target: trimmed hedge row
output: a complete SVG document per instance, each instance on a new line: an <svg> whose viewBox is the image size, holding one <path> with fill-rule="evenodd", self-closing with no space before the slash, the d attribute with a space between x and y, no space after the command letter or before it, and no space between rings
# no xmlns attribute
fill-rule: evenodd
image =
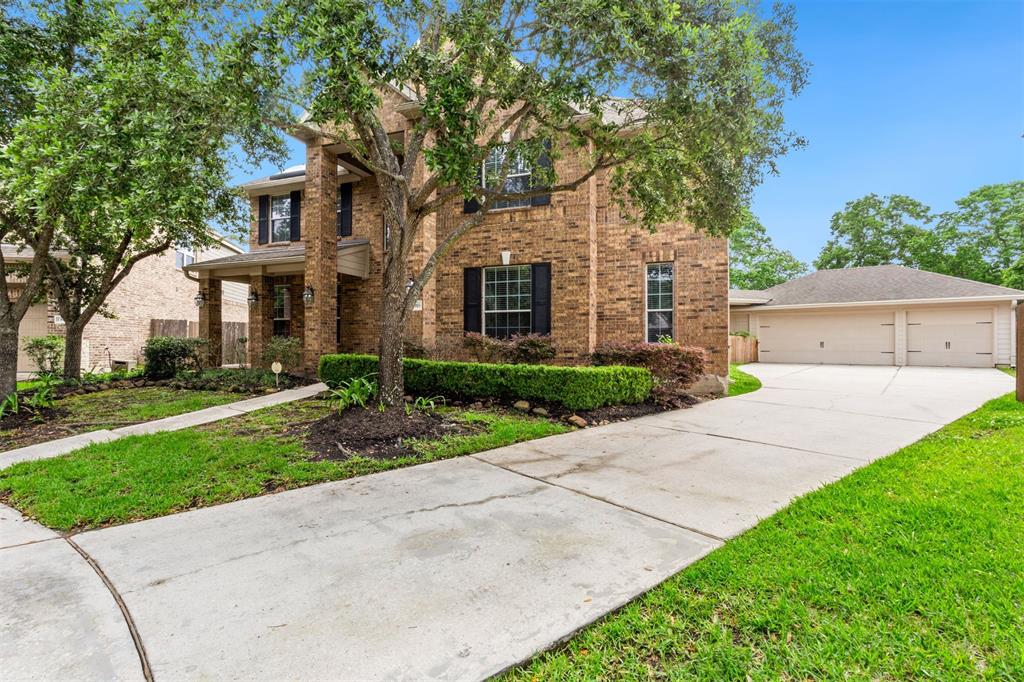
<svg viewBox="0 0 1024 682"><path fill-rule="evenodd" d="M429 396L438 394L457 399L473 399L494 398L510 400L520 399L556 403L573 410L588 410L607 405L641 403L650 395L654 382L650 371L643 368L614 366L590 367L496 364L428 360L405 358L404 363L404 377L407 392ZM377 357L370 355L339 354L321 356L318 373L321 380L330 385L379 372Z"/></svg>

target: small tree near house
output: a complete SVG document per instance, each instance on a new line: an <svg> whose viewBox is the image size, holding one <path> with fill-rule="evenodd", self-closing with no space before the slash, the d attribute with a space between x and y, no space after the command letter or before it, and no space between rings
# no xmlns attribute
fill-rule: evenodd
<svg viewBox="0 0 1024 682"><path fill-rule="evenodd" d="M726 234L736 224L749 193L771 161L800 141L783 128L782 103L803 86L806 66L793 44L793 11L782 7L769 14L751 4L721 0L652 0L642 3L613 0L341 0L331 3L285 0L272 5L260 29L263 40L243 43L260 51L252 57L267 66L267 82L280 81L293 100L305 105L304 125L318 127L325 139L342 143L375 175L391 237L384 256L380 347L380 398L391 406L403 400L402 343L405 321L440 260L459 238L479 226L495 207L575 190L604 172L617 202L629 218L648 229L683 216L707 233ZM475 208L413 268L414 247L426 221L452 201L468 201ZM403 140L391 138L381 114L382 93L398 90L414 102L417 111ZM530 186L517 183L515 169L532 169Z"/></svg>

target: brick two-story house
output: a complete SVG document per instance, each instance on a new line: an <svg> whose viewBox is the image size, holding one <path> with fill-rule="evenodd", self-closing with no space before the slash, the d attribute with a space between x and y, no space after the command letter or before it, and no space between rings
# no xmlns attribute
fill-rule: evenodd
<svg viewBox="0 0 1024 682"><path fill-rule="evenodd" d="M563 362L579 361L603 341L655 341L663 336L708 349L709 372L722 377L727 373L728 317L728 259L726 239L704 236L684 222L663 225L653 234L624 222L610 198L606 176L601 173L577 189L506 206L493 206L482 224L461 238L442 260L406 326L407 342L448 355L457 355L466 331L501 336L534 332L550 334ZM380 330L381 273L386 238L378 186L368 170L347 153L345 146L323 138L312 126L299 134L306 145L306 164L245 184L254 211L249 253L192 264L186 270L199 276L206 302L200 311L200 335L216 337L221 320L221 282L238 282L250 285L249 351L254 358L273 334L303 338L304 365L311 372L321 354L333 352L376 352ZM473 206L458 198L425 223L413 264L416 268L443 237L455 228ZM401 141L417 108L398 93L387 93L384 118L393 139ZM557 157L555 172L564 178L583 160L567 149Z"/></svg>

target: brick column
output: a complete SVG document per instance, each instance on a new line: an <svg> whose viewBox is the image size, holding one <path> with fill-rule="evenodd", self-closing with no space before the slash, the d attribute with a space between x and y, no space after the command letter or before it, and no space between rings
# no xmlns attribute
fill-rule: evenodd
<svg viewBox="0 0 1024 682"><path fill-rule="evenodd" d="M205 299L205 304L199 308L199 337L209 341L208 350L208 357L210 365L219 368L223 361L222 354L223 335L222 330L222 293L221 280L205 278L200 281L200 291Z"/></svg>
<svg viewBox="0 0 1024 682"><path fill-rule="evenodd" d="M273 327L273 290L270 278L258 275L250 277L250 290L257 295L257 304L248 308L248 334L247 355L248 363L253 367L259 366L260 356L272 335Z"/></svg>
<svg viewBox="0 0 1024 682"><path fill-rule="evenodd" d="M306 306L300 297L293 305L304 305L304 367L307 373L315 373L321 354L335 352L337 348L336 329L337 249L336 209L338 178L336 154L325 150L322 140L315 140L307 146L305 190L302 205L302 238L305 245L305 271L304 286L314 288L314 302Z"/></svg>

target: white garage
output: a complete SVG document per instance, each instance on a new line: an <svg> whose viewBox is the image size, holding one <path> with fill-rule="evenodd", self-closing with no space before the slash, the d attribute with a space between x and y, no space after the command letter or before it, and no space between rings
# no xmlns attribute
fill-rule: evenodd
<svg viewBox="0 0 1024 682"><path fill-rule="evenodd" d="M978 367L1016 365L1014 316L1019 302L1024 301L1023 291L895 266L881 266L817 272L763 291L734 292L731 296L731 331L746 331L758 338L759 361L774 363Z"/></svg>

